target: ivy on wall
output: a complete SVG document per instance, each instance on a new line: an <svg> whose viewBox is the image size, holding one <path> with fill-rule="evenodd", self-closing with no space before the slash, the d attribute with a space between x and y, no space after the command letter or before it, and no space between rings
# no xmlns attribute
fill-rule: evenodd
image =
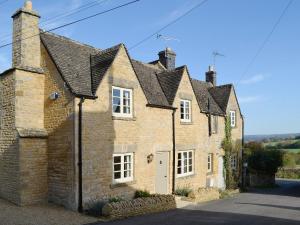
<svg viewBox="0 0 300 225"><path fill-rule="evenodd" d="M226 189L234 189L238 188L239 178L241 174L241 166L240 157L241 141L237 140L238 141L233 141L231 132L232 130L229 117L228 116L225 120L225 137L222 143L222 146L225 152L224 161L224 174L226 186ZM237 161L236 165L237 167L232 169L231 164L231 159L234 155L235 156Z"/></svg>

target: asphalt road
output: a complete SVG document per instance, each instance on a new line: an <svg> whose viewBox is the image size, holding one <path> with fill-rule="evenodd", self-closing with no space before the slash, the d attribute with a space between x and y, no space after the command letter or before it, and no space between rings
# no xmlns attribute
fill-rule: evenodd
<svg viewBox="0 0 300 225"><path fill-rule="evenodd" d="M300 180L278 180L279 188L254 190L249 193L243 193L235 196L235 197L197 205L191 205L187 207L167 212L131 218L123 220L90 224L88 225L156 225L190 225L194 224L201 225L262 225L300 225Z"/></svg>

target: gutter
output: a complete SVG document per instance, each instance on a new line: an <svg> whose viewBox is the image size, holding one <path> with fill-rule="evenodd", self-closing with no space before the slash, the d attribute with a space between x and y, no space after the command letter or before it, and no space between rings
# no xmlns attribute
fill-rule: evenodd
<svg viewBox="0 0 300 225"><path fill-rule="evenodd" d="M175 162L176 154L176 146L175 129L175 116L176 108L174 108L172 114L172 150L173 156L172 154L173 159L172 164L173 168L172 181L172 192L174 195L175 191L175 187L176 183L175 185L176 173L176 160Z"/></svg>
<svg viewBox="0 0 300 225"><path fill-rule="evenodd" d="M82 179L82 104L84 103L85 99L84 97L81 97L78 105L79 109L78 120L78 165L77 163L78 167L78 212L82 213L83 212L82 195L82 182L83 184Z"/></svg>

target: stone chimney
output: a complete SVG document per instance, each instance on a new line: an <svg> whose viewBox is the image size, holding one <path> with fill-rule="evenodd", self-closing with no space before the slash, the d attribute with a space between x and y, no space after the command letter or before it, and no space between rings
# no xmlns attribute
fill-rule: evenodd
<svg viewBox="0 0 300 225"><path fill-rule="evenodd" d="M217 85L216 76L217 74L213 67L214 66L209 66L209 68L207 72L206 73L206 82L210 82L213 86L216 86Z"/></svg>
<svg viewBox="0 0 300 225"><path fill-rule="evenodd" d="M171 70L175 69L176 57L176 53L170 48L166 48L165 50L158 53L159 57L159 61L165 66L167 70Z"/></svg>
<svg viewBox="0 0 300 225"><path fill-rule="evenodd" d="M39 14L32 9L32 1L26 1L23 7L15 12L12 17L13 19L13 47L12 66L14 67L28 69L40 69L41 59L40 39L39 32L39 18L40 18Z"/></svg>

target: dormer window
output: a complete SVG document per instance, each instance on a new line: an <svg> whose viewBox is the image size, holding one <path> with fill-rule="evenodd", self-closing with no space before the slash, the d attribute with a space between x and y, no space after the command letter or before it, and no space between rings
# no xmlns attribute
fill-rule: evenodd
<svg viewBox="0 0 300 225"><path fill-rule="evenodd" d="M113 116L122 117L132 117L132 90L113 86L112 89L112 112Z"/></svg>
<svg viewBox="0 0 300 225"><path fill-rule="evenodd" d="M191 122L191 101L189 100L181 100L180 103L180 107L181 117L180 117L182 122Z"/></svg>
<svg viewBox="0 0 300 225"><path fill-rule="evenodd" d="M236 127L236 111L230 111L230 124L232 128L235 127Z"/></svg>

